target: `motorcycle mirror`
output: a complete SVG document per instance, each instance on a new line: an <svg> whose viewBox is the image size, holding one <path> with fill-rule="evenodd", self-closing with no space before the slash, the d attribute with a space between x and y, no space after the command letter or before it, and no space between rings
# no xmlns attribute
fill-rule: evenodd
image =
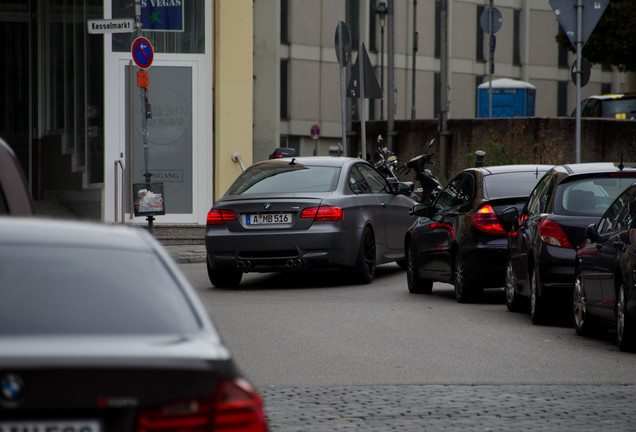
<svg viewBox="0 0 636 432"><path fill-rule="evenodd" d="M428 148L432 147L435 144L436 138L432 138L430 142L429 143Z"/></svg>

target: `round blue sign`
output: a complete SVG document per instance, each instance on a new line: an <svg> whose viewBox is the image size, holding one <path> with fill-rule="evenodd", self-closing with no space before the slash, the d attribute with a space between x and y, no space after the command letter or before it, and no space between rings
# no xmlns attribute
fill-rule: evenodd
<svg viewBox="0 0 636 432"><path fill-rule="evenodd" d="M151 44L149 40L143 37L138 37L133 41L131 49L133 59L136 65L140 68L145 69L151 66L154 56L154 52Z"/></svg>

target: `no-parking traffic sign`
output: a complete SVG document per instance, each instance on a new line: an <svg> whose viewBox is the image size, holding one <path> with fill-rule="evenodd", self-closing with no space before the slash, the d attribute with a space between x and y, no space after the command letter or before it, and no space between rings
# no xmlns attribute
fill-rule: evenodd
<svg viewBox="0 0 636 432"><path fill-rule="evenodd" d="M131 49L133 59L136 65L140 68L145 69L150 67L153 61L154 53L152 46L149 40L143 37L138 37L133 41Z"/></svg>

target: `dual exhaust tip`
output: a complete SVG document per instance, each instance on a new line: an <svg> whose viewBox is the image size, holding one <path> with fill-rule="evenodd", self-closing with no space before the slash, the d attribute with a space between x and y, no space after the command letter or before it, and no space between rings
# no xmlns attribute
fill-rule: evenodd
<svg viewBox="0 0 636 432"><path fill-rule="evenodd" d="M250 269L252 265L250 260L238 260L235 264L236 268L240 270L246 271ZM288 268L299 268L303 266L303 260L299 258L294 259L288 259L286 264Z"/></svg>

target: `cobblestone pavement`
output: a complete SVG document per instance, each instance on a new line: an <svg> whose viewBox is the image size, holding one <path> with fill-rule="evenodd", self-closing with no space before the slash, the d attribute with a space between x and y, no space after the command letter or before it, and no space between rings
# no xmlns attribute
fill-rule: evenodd
<svg viewBox="0 0 636 432"><path fill-rule="evenodd" d="M272 387L259 389L264 401L271 432L322 431L463 431L612 431L636 431L636 385L402 385L381 386L329 387Z"/></svg>

